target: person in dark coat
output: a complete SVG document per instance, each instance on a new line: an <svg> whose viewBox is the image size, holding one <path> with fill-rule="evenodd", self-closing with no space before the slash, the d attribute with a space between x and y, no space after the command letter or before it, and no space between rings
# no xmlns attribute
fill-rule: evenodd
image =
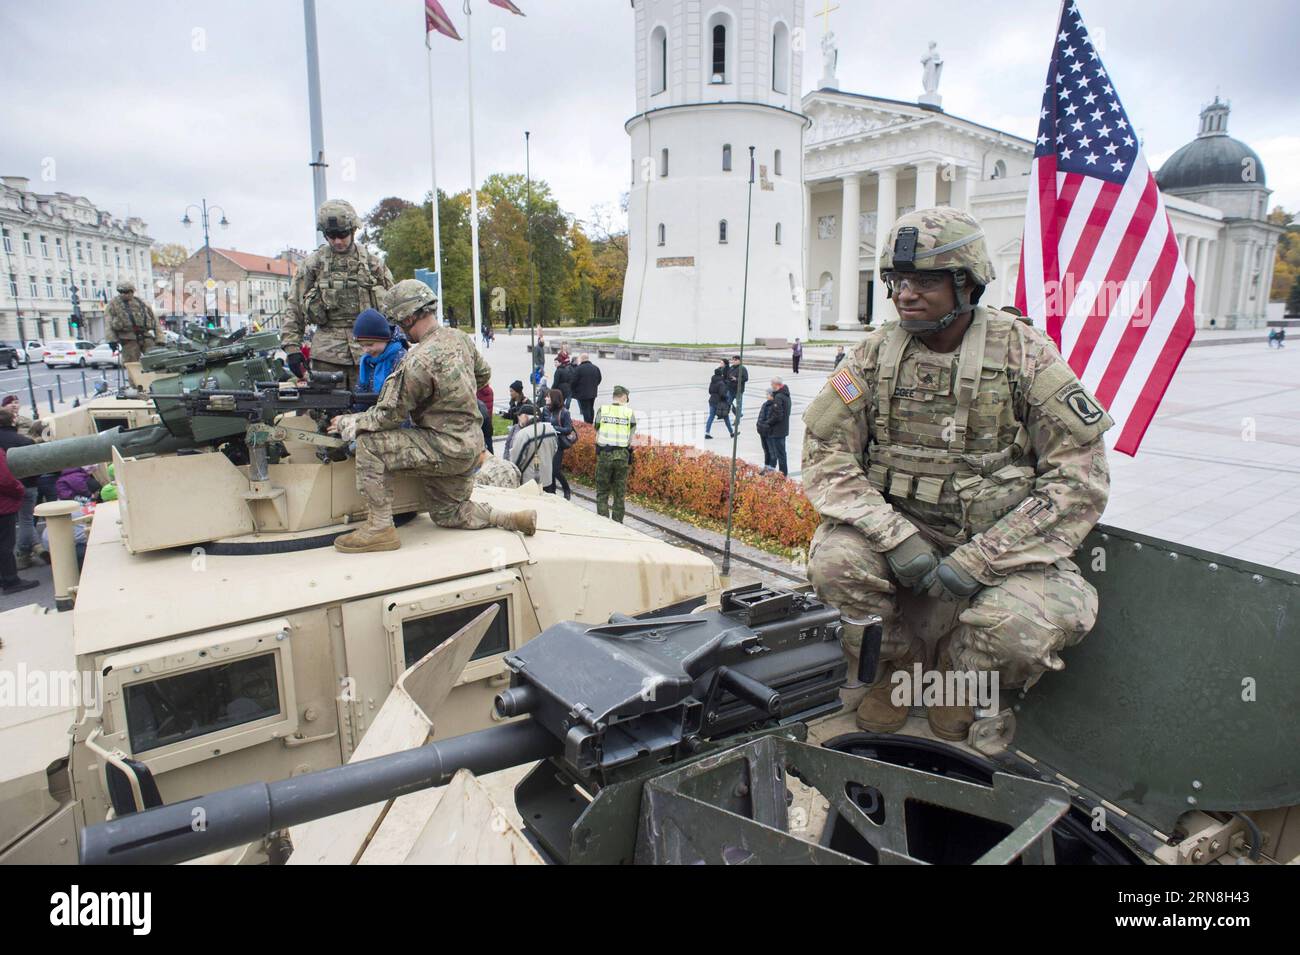
<svg viewBox="0 0 1300 955"><path fill-rule="evenodd" d="M501 412L501 416L515 424L519 410L526 402L524 394L524 386L522 380L514 380L509 387L509 404L506 411Z"/></svg>
<svg viewBox="0 0 1300 955"><path fill-rule="evenodd" d="M485 447L486 451L490 454L494 453L492 415L492 411L490 406L480 398L477 398L477 405L482 421L482 425L481 429L483 434Z"/></svg>
<svg viewBox="0 0 1300 955"><path fill-rule="evenodd" d="M794 374L798 374L799 370L800 362L803 356L803 346L800 339L798 337L792 347L792 368Z"/></svg>
<svg viewBox="0 0 1300 955"><path fill-rule="evenodd" d="M708 391L709 397L709 414L706 422L705 439L711 439L710 431L715 418L722 420L727 429L729 436L733 434L730 418L731 401L727 376L727 364L724 360L713 372Z"/></svg>
<svg viewBox="0 0 1300 955"><path fill-rule="evenodd" d="M772 455L772 447L769 440L772 427L772 421L776 411L772 392L769 388L766 392L766 399L759 412L756 424L756 430L761 440L764 453L763 471L771 470L775 465Z"/></svg>
<svg viewBox="0 0 1300 955"><path fill-rule="evenodd" d="M0 588L6 596L39 586L39 581L25 580L19 577L14 553L15 533L18 514L22 508L26 490L21 481L14 477L7 464L5 451L0 450ZM5 412L4 419L12 423L12 417Z"/></svg>
<svg viewBox="0 0 1300 955"><path fill-rule="evenodd" d="M571 499L571 490L562 470L564 451L576 442L577 436L570 413L565 407L565 398L560 388L552 388L549 393L547 404L542 413L542 420L551 423L558 437L552 468L553 483L542 490L547 493L555 493L557 484L562 488L565 500Z"/></svg>
<svg viewBox="0 0 1300 955"><path fill-rule="evenodd" d="M589 424L594 422L595 413L594 404L601 381L601 373L598 367L591 362L588 354L582 353L580 357L572 390L573 397L578 401L584 421Z"/></svg>
<svg viewBox="0 0 1300 955"><path fill-rule="evenodd" d="M567 360L562 363L558 363L553 376L552 386L562 392L563 398L563 405L566 411L569 410L573 395L573 389L577 366Z"/></svg>
<svg viewBox="0 0 1300 955"><path fill-rule="evenodd" d="M837 349L836 355L835 355L833 368L838 368L838 365L845 359L845 350L843 345L839 345Z"/></svg>
<svg viewBox="0 0 1300 955"><path fill-rule="evenodd" d="M789 432L789 425L792 407L792 398L788 388L778 376L771 380L771 391L774 407L765 444L769 445L772 467L779 469L783 475L788 475L786 442Z"/></svg>
<svg viewBox="0 0 1300 955"><path fill-rule="evenodd" d="M739 429L740 420L743 404L743 395L749 376L748 370L741 364L740 355L734 355L728 367L727 374L732 409L736 415L736 428Z"/></svg>
<svg viewBox="0 0 1300 955"><path fill-rule="evenodd" d="M34 509L39 499L40 477L34 476L22 479L24 498L16 519L16 549L15 558L18 571L31 567L34 559L41 551L39 535L36 528ZM0 410L0 450L7 452L13 448L34 445L34 439L18 429L19 407L17 401L7 401Z"/></svg>

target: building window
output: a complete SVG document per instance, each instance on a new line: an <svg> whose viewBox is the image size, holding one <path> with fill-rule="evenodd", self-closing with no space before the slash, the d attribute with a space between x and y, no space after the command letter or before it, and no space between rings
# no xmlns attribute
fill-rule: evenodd
<svg viewBox="0 0 1300 955"><path fill-rule="evenodd" d="M775 244L780 245L782 242L782 226L780 222L775 225Z"/></svg>
<svg viewBox="0 0 1300 955"><path fill-rule="evenodd" d="M722 170L728 172L732 170L732 148L730 144L724 144L722 154Z"/></svg>
<svg viewBox="0 0 1300 955"><path fill-rule="evenodd" d="M76 240L76 258L78 262L84 262L82 244L81 240Z"/></svg>
<svg viewBox="0 0 1300 955"><path fill-rule="evenodd" d="M666 228L664 223L660 223L658 226L658 246L664 246L666 242Z"/></svg>
<svg viewBox="0 0 1300 955"><path fill-rule="evenodd" d="M24 253L29 256L33 254L31 241L29 233L23 232L23 239Z"/></svg>
<svg viewBox="0 0 1300 955"><path fill-rule="evenodd" d="M83 275L80 280L80 285L81 289L80 293L82 298L86 298L88 294L87 285L87 280Z"/></svg>
<svg viewBox="0 0 1300 955"><path fill-rule="evenodd" d="M140 266L141 270L145 270L147 262L145 253L142 249L139 253L140 262Z"/></svg>
<svg viewBox="0 0 1300 955"><path fill-rule="evenodd" d="M55 238L56 256L61 262L64 258L64 248L62 244L62 240L59 236Z"/></svg>
<svg viewBox="0 0 1300 955"><path fill-rule="evenodd" d="M711 70L712 76L711 82L717 84L726 83L727 51L727 32L725 24L719 23L712 28L712 66Z"/></svg>
<svg viewBox="0 0 1300 955"><path fill-rule="evenodd" d="M9 273L9 288L11 297L15 299L18 297L18 289L17 278L14 273Z"/></svg>
<svg viewBox="0 0 1300 955"><path fill-rule="evenodd" d="M666 88L668 41L666 30L661 26L655 28L651 36L651 96L664 92Z"/></svg>
<svg viewBox="0 0 1300 955"><path fill-rule="evenodd" d="M29 296L34 299L38 296L38 288L36 278L33 276L29 276Z"/></svg>
<svg viewBox="0 0 1300 955"><path fill-rule="evenodd" d="M40 235L39 240L42 256L46 258L50 257L47 237L44 235Z"/></svg>
<svg viewBox="0 0 1300 955"><path fill-rule="evenodd" d="M778 176L782 175L782 153L780 149L774 151L774 174Z"/></svg>
<svg viewBox="0 0 1300 955"><path fill-rule="evenodd" d="M106 266L109 265L108 251L108 247L105 243L102 246L102 264Z"/></svg>
<svg viewBox="0 0 1300 955"><path fill-rule="evenodd" d="M69 283L67 277L61 277L61 297L65 299L69 299Z"/></svg>
<svg viewBox="0 0 1300 955"><path fill-rule="evenodd" d="M1007 174L1007 168L1005 162L1002 160L997 160L994 165L992 173L990 178L995 180L1005 178Z"/></svg>
<svg viewBox="0 0 1300 955"><path fill-rule="evenodd" d="M660 169L659 173L661 178L666 178L669 173L669 151L666 147L661 150L660 165Z"/></svg>
<svg viewBox="0 0 1300 955"><path fill-rule="evenodd" d="M790 36L788 27L783 22L778 22L773 31L772 56L772 90L783 94L789 92L790 53Z"/></svg>
<svg viewBox="0 0 1300 955"><path fill-rule="evenodd" d="M3 248L6 253L13 253L12 242L11 232L6 228L2 229L3 237Z"/></svg>
<svg viewBox="0 0 1300 955"><path fill-rule="evenodd" d="M114 248L115 265L119 268L121 267L121 260L120 247L116 246Z"/></svg>
<svg viewBox="0 0 1300 955"><path fill-rule="evenodd" d="M726 244L728 240L727 234L728 226L727 220L724 219L719 221L719 244Z"/></svg>

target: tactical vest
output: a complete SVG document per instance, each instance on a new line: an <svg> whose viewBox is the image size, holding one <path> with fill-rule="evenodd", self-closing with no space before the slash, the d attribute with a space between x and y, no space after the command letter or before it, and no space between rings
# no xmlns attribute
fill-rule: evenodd
<svg viewBox="0 0 1300 955"><path fill-rule="evenodd" d="M331 324L346 323L349 331L359 313L368 308L378 308L377 282L365 255L357 248L357 254L336 255L331 251L322 257L323 261L316 277L312 297L308 310L308 319L319 327Z"/></svg>
<svg viewBox="0 0 1300 955"><path fill-rule="evenodd" d="M1027 431L1015 417L1012 384L1020 369L1008 367L1011 339L1018 334L1012 319L990 321L983 309L977 309L956 356L930 352L898 325L891 326L878 352L873 420L874 436L866 452L868 481L896 507L954 541L964 541L987 529L1030 494L1036 472Z"/></svg>
<svg viewBox="0 0 1300 955"><path fill-rule="evenodd" d="M630 447L635 418L635 414L629 406L611 403L600 407L597 418L600 426L596 441L597 446L623 448Z"/></svg>

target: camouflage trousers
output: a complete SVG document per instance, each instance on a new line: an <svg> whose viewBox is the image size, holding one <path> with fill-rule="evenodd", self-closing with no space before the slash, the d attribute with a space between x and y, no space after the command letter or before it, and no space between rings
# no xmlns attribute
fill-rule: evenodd
<svg viewBox="0 0 1300 955"><path fill-rule="evenodd" d="M1001 689L1029 688L1045 671L1065 668L1057 651L1079 643L1095 625L1098 595L1072 562L1063 558L1050 565L1025 568L957 603L898 590L883 555L871 549L865 537L853 526L824 523L817 530L810 549L808 576L818 597L840 610L843 615L859 620L874 614L883 619L882 662L902 659L917 638L942 648L948 659L933 661L937 670L998 671Z"/></svg>
<svg viewBox="0 0 1300 955"><path fill-rule="evenodd" d="M143 351L151 351L156 347L154 343L153 339L147 339L145 347L142 349L139 341L133 339L122 341L119 344L122 364L133 362L139 362Z"/></svg>
<svg viewBox="0 0 1300 955"><path fill-rule="evenodd" d="M626 449L617 449L609 451L597 451L597 458L595 474L597 507L598 516L611 517L609 499L612 493L612 519L616 522L622 523L624 518L626 485L628 474L629 455Z"/></svg>
<svg viewBox="0 0 1300 955"><path fill-rule="evenodd" d="M342 373L344 377L339 387L351 390L355 390L358 380L359 370L356 365L346 365L336 364L317 359L311 359L311 371L325 373Z"/></svg>
<svg viewBox="0 0 1300 955"><path fill-rule="evenodd" d="M377 432L362 432L357 435L355 465L357 490L367 505L369 521L372 527L392 526L393 472L413 473L421 479L424 503L434 524L450 528L479 529L491 526L491 510L487 505L470 501L474 483L474 462L448 460L430 447L425 433L420 429L401 428Z"/></svg>

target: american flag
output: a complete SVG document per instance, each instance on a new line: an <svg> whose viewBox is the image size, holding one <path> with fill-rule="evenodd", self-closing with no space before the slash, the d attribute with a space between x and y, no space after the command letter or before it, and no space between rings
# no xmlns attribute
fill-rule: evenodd
<svg viewBox="0 0 1300 955"><path fill-rule="evenodd" d="M1016 298L1017 307L1044 326L1082 382L1110 412L1117 425L1106 437L1115 450L1134 455L1194 333L1194 285L1184 264L1161 196L1125 110L1082 21L1077 2L1063 7L1046 82L1031 173Z"/></svg>

